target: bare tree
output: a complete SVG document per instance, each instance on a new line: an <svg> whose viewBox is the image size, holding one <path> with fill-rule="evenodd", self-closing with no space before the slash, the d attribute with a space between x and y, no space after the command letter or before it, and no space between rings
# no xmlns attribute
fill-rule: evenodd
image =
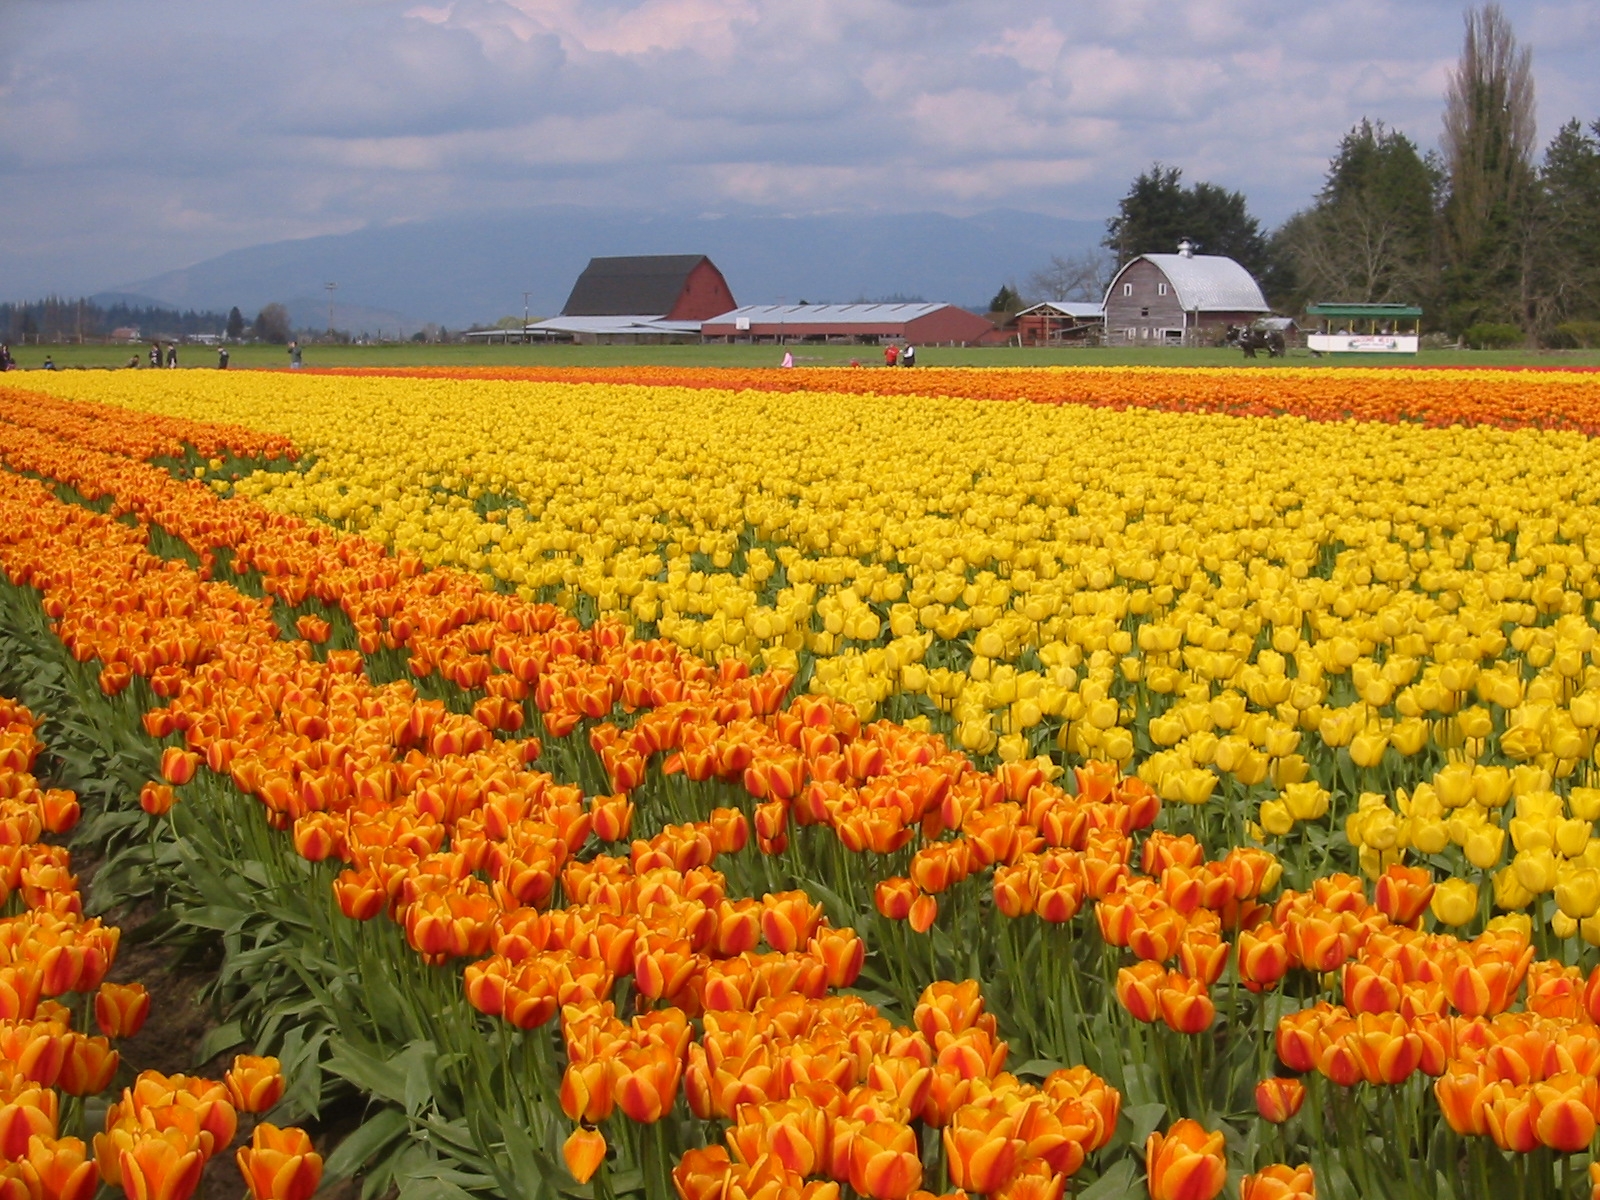
<svg viewBox="0 0 1600 1200"><path fill-rule="evenodd" d="M1032 273L1026 281L1031 297L1039 300L1101 302L1109 285L1112 272L1112 258L1098 250L1089 250L1071 255L1052 254L1048 265Z"/></svg>

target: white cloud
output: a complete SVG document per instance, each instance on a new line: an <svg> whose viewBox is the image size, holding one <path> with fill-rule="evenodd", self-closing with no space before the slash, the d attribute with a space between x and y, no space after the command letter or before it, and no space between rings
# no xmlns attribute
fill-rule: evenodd
<svg viewBox="0 0 1600 1200"><path fill-rule="evenodd" d="M17 291L104 285L258 241L485 208L553 202L697 211L744 204L784 211L849 208L972 210L995 206L1104 218L1133 175L1156 158L1247 193L1256 212L1271 224L1307 200L1343 132L1363 116L1384 119L1427 148L1436 141L1443 81L1460 47L1462 0L1332 0L1312 7L1264 0L1127 0L1092 10L1061 4L1022 7L1000 0L280 0L247 7L192 0L0 0L0 185L7 199L7 237L0 240L0 279ZM1504 5L1534 55L1545 136L1569 116L1600 117L1600 1Z"/></svg>

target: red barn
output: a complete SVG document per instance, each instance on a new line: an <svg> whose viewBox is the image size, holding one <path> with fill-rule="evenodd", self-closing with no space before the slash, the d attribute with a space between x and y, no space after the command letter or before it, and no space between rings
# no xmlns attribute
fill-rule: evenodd
<svg viewBox="0 0 1600 1200"><path fill-rule="evenodd" d="M701 321L735 309L737 305L722 274L705 255L654 255L640 256L594 257L577 280L561 313L566 317L649 317L671 321Z"/></svg>

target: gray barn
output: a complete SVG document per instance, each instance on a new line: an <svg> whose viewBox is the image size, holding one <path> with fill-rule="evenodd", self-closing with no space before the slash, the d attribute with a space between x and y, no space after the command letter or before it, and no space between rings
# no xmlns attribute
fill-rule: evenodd
<svg viewBox="0 0 1600 1200"><path fill-rule="evenodd" d="M1111 344L1172 345L1216 340L1228 325L1247 325L1270 310L1256 281L1244 267L1229 257L1194 255L1192 246L1185 241L1176 254L1145 254L1130 260L1114 277L1105 299L1105 338Z"/></svg>

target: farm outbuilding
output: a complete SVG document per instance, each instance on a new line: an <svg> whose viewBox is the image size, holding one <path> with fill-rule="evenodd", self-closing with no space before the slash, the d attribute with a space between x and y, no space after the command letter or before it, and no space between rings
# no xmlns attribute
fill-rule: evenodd
<svg viewBox="0 0 1600 1200"><path fill-rule="evenodd" d="M1104 305L1107 340L1117 344L1176 345L1219 338L1230 325L1248 325L1271 312L1258 283L1242 265L1228 256L1196 255L1188 242L1183 242L1175 254L1142 254L1125 264L1112 281Z"/></svg>
<svg viewBox="0 0 1600 1200"><path fill-rule="evenodd" d="M1104 328L1104 307L1098 303L1052 301L1036 304L1017 313L1014 322L1017 344L1023 346L1042 346L1066 344L1080 344L1100 334Z"/></svg>
<svg viewBox="0 0 1600 1200"><path fill-rule="evenodd" d="M994 327L987 319L944 302L863 304L761 305L739 307L702 323L703 338L733 342L829 342L871 344L887 341L905 341L915 344L974 344L993 339Z"/></svg>
<svg viewBox="0 0 1600 1200"><path fill-rule="evenodd" d="M704 255L594 257L577 280L562 311L562 317L634 317L679 322L702 321L733 309L737 305L720 270Z"/></svg>
<svg viewBox="0 0 1600 1200"><path fill-rule="evenodd" d="M732 310L736 303L723 276L706 255L647 255L592 258L574 285L560 316L528 325L521 335L526 339L597 344L683 342L698 339L702 320Z"/></svg>

